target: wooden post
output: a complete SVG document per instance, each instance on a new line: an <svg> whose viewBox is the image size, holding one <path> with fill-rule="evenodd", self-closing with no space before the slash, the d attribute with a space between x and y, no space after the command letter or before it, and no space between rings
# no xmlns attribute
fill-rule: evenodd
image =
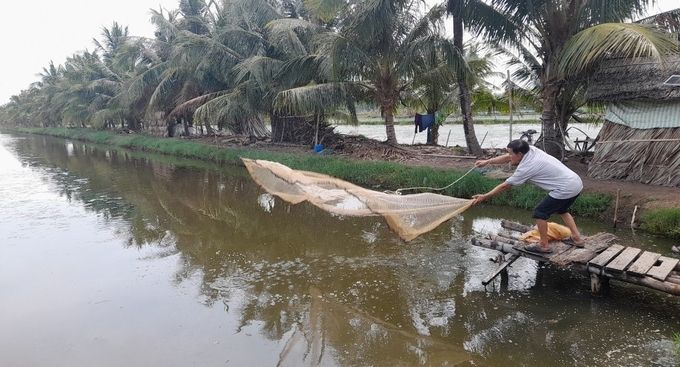
<svg viewBox="0 0 680 367"><path fill-rule="evenodd" d="M507 80L509 92L509 141L513 140L512 132L513 128L513 115L512 94L512 87L510 77L510 73L508 69L507 72Z"/></svg>
<svg viewBox="0 0 680 367"><path fill-rule="evenodd" d="M617 224L617 219L619 203L620 191L620 189L617 189L617 191L615 203L614 216L613 223L613 227L616 228Z"/></svg>
<svg viewBox="0 0 680 367"><path fill-rule="evenodd" d="M315 119L316 121L314 142L314 146L318 145L319 127L319 122L320 118L319 117L319 113L315 113Z"/></svg>
<svg viewBox="0 0 680 367"><path fill-rule="evenodd" d="M449 140L451 133L451 128L448 133L445 147L448 147Z"/></svg>
<svg viewBox="0 0 680 367"><path fill-rule="evenodd" d="M509 274L507 268L507 267L503 269L500 274L501 280L501 289L507 289L509 282Z"/></svg>
<svg viewBox="0 0 680 367"><path fill-rule="evenodd" d="M634 209L632 216L630 225L632 229L633 227L634 229L634 224L636 216L637 210L638 210L638 206L636 205L634 208Z"/></svg>
<svg viewBox="0 0 680 367"><path fill-rule="evenodd" d="M601 295L608 289L609 283L609 278L592 273L590 274L591 282L591 293L594 295Z"/></svg>
<svg viewBox="0 0 680 367"><path fill-rule="evenodd" d="M601 285L600 276L591 273L590 275L591 281L591 292L594 294L600 294L601 290Z"/></svg>
<svg viewBox="0 0 680 367"><path fill-rule="evenodd" d="M493 272L482 281L482 284L485 286L492 282L500 273L501 277L501 284L508 284L508 274L507 267L513 263L521 256L513 254L508 259L503 252L500 252L494 261L498 266Z"/></svg>

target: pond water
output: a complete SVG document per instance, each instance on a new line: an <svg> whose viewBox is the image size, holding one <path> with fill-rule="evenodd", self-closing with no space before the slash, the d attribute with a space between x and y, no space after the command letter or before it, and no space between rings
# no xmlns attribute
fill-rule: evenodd
<svg viewBox="0 0 680 367"><path fill-rule="evenodd" d="M671 339L680 330L680 299L614 283L608 297L591 297L588 279L521 259L511 266L508 284L481 285L481 279L492 270L494 252L469 245L472 233L495 230L503 217L529 223L529 211L479 206L408 243L401 241L379 218L352 218L332 216L308 204L289 205L257 188L244 169L112 149L79 142L38 136L0 135L0 366L412 366L416 365L525 366L676 366L680 360ZM621 241L668 254L670 243L620 230ZM598 224L576 219L586 234L609 229Z"/></svg>
<svg viewBox="0 0 680 367"><path fill-rule="evenodd" d="M508 124L475 124L475 132L478 140L484 148L504 148L509 141L510 133ZM362 135L369 138L383 141L387 139L384 125L373 125L366 124L357 126L345 125L336 125L336 132L353 135ZM438 143L443 146L467 146L462 124L444 124L439 129L440 135ZM425 131L415 134L413 125L394 125L398 143L403 144L426 144L427 135ZM594 139L601 129L601 124L584 123L582 124L572 124L573 128L569 130L570 143L577 139L584 139L588 136ZM531 129L541 132L541 123L531 124L523 123L521 124L513 124L512 133L513 139L517 139L521 136L521 132ZM537 133L533 139L539 138ZM482 142L486 134L486 139Z"/></svg>

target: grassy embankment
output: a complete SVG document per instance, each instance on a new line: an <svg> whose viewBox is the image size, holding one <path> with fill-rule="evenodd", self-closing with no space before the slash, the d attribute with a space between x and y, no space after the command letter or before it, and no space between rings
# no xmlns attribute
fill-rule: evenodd
<svg viewBox="0 0 680 367"><path fill-rule="evenodd" d="M653 211L651 211L643 215L641 219L641 228L646 231L652 233L662 235L669 238L680 239L680 208L664 208Z"/></svg>
<svg viewBox="0 0 680 367"><path fill-rule="evenodd" d="M153 137L140 134L118 134L111 132L82 129L46 128L44 129L23 129L22 132L55 136L145 151L167 154L189 158L214 161L222 164L242 165L239 157L277 161L292 168L323 173L366 187L378 190L395 190L399 188L420 186L443 187L463 176L463 172L422 167L412 167L390 162L357 161L329 156L309 154L294 154L243 149L224 149L187 140ZM529 209L546 194L533 186L525 185L490 200L492 204ZM472 173L443 193L457 197L468 198L475 194L487 192L501 181L490 179L476 173ZM573 207L573 212L577 215L595 217L610 205L611 199L608 195L584 194L576 202Z"/></svg>

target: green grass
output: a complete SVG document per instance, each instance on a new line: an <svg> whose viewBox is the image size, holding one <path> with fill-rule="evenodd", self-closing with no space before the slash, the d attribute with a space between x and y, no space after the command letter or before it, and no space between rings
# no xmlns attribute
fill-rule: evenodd
<svg viewBox="0 0 680 367"><path fill-rule="evenodd" d="M680 208L664 208L651 211L644 214L641 219L641 228L648 232L675 239L680 239Z"/></svg>
<svg viewBox="0 0 680 367"><path fill-rule="evenodd" d="M390 162L359 161L314 154L294 154L242 149L226 149L181 139L155 137L138 134L118 134L111 132L83 129L43 128L41 129L23 129L18 131L87 141L137 150L160 153L194 159L206 160L229 165L242 165L240 158L262 159L279 162L292 168L322 173L376 190L395 190L408 187L445 187L465 174L459 171L437 169L429 167L412 167ZM533 208L545 195L544 191L529 185L523 185L491 199L491 204L527 209ZM444 194L468 199L475 194L488 192L502 181L484 177L480 173L473 172L451 187L443 191ZM582 194L571 209L575 215L595 217L609 207L611 200L609 196L594 194Z"/></svg>
<svg viewBox="0 0 680 367"><path fill-rule="evenodd" d="M673 337L673 340L676 346L676 351L679 356L680 354L680 331L679 333L675 333Z"/></svg>

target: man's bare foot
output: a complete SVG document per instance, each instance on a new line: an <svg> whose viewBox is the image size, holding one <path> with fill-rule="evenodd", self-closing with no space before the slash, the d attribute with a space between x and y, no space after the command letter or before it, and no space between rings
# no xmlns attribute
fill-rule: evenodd
<svg viewBox="0 0 680 367"><path fill-rule="evenodd" d="M583 239L579 238L578 239L570 237L562 241L566 244L568 244L576 247L583 248L585 244L585 242Z"/></svg>
<svg viewBox="0 0 680 367"><path fill-rule="evenodd" d="M552 251L549 246L545 246L538 244L534 244L524 247L524 250L531 252L538 253L552 253Z"/></svg>

